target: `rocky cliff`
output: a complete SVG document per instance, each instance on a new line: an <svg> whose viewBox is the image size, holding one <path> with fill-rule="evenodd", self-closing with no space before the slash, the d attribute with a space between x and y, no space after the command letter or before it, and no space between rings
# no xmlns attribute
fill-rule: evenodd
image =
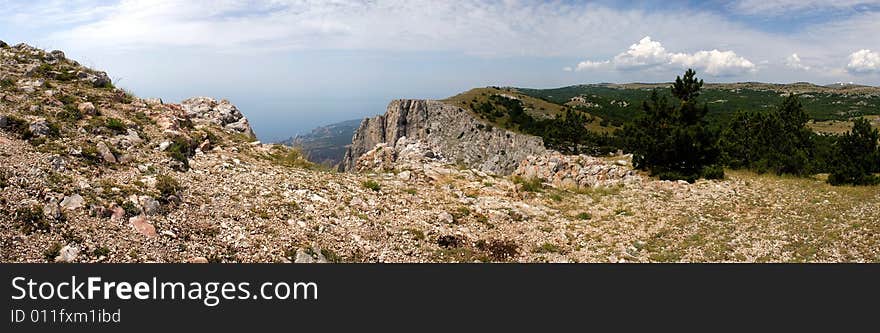
<svg viewBox="0 0 880 333"><path fill-rule="evenodd" d="M443 154L454 163L481 171L497 174L508 174L514 171L521 161L531 155L540 155L547 152L540 138L517 133L487 125L474 117L467 111L459 107L433 100L394 100L389 105L385 114L372 118L365 119L353 136L352 143L346 152L340 167L344 171L354 171L358 158L375 147L378 143L386 143L393 146L400 138L423 141L433 150Z"/></svg>

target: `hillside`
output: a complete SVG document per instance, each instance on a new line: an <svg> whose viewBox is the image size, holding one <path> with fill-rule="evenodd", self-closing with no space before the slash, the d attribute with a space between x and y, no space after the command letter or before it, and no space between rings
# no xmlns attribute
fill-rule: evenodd
<svg viewBox="0 0 880 333"><path fill-rule="evenodd" d="M702 101L708 104L710 112L707 118L712 122L720 123L728 120L738 110L765 110L779 104L781 97L789 93L799 94L800 100L809 116L817 122L834 120L845 121L851 118L866 115L880 115L880 88L864 86L844 85L820 86L807 83L783 84L751 83L733 83L727 84L707 83L701 97ZM512 88L520 93L557 104L571 106L608 120L607 125L617 126L635 117L640 110L641 103L649 97L652 90L657 89L661 95L669 95L668 90L669 83L644 84L640 83L631 84L599 84L581 85L550 89L538 89Z"/></svg>
<svg viewBox="0 0 880 333"><path fill-rule="evenodd" d="M395 142L361 142L364 150L353 163L353 172L329 172L306 161L297 149L255 141L245 114L231 102L204 97L190 98L177 105L138 97L114 87L107 74L82 66L59 51L46 52L23 44L11 46L0 45L0 262L267 262L272 263L347 262L880 262L880 192L874 187L830 187L819 178L784 178L729 171L727 179L686 183L654 180L631 168L630 156L567 156L536 150L536 154L512 165L512 175L490 174L450 158L455 149L481 145L479 132L460 136L472 139L433 143L411 133L429 131L423 124L451 127L448 133L427 138L444 141L461 124L485 124L461 108L438 101L399 100L392 102L381 124L406 110L422 110L448 122L418 122L415 113L407 118L406 136L384 133L381 137ZM497 143L518 149L514 135L497 129ZM529 143L540 139L522 136ZM479 156L478 162L494 156Z"/></svg>
<svg viewBox="0 0 880 333"><path fill-rule="evenodd" d="M350 144L353 135L355 131L361 123L363 119L354 119L315 128L308 133L301 135L279 142L281 144L301 149L309 161L329 167L334 167L340 163L345 153L345 147Z"/></svg>

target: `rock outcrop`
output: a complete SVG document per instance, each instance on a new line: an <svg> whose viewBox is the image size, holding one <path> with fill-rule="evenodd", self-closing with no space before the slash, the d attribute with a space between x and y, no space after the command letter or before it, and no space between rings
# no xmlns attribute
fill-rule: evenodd
<svg viewBox="0 0 880 333"><path fill-rule="evenodd" d="M525 178L536 178L549 183L556 187L570 189L579 189L623 185L638 182L642 180L641 176L631 168L629 159L620 159L613 161L607 161L601 158L583 155L563 155L558 152L540 156L531 156L521 162L513 175Z"/></svg>
<svg viewBox="0 0 880 333"><path fill-rule="evenodd" d="M194 97L182 101L181 105L188 117L198 122L206 122L222 126L224 128L231 131L244 134L255 139L255 135L248 121L235 105L224 99L219 101L209 97Z"/></svg>
<svg viewBox="0 0 880 333"><path fill-rule="evenodd" d="M547 152L540 138L493 127L478 120L467 110L438 101L428 100L394 100L389 105L385 114L372 118L365 119L353 136L352 143L346 152L340 167L344 171L355 171L358 157L373 149L378 143L386 143L392 147L402 137L425 142L432 150L445 156L454 163L481 171L497 174L509 174L515 169L520 161L531 155L540 155Z"/></svg>

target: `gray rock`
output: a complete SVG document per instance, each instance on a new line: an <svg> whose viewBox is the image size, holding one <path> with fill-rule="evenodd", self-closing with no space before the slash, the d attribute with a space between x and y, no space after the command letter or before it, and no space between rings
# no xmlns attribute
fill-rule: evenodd
<svg viewBox="0 0 880 333"><path fill-rule="evenodd" d="M55 258L55 262L60 262L69 263L75 261L79 253L79 249L74 246L66 245L60 250L59 255Z"/></svg>
<svg viewBox="0 0 880 333"><path fill-rule="evenodd" d="M192 97L181 102L182 107L188 116L196 122L216 124L221 126L231 131L244 134L251 138L255 138L254 133L247 120L235 105L226 100L218 101L209 97Z"/></svg>
<svg viewBox="0 0 880 333"><path fill-rule="evenodd" d="M140 205L143 209L144 214L149 215L156 215L160 213L161 204L155 199L151 197L147 196L141 196L139 199Z"/></svg>
<svg viewBox="0 0 880 333"><path fill-rule="evenodd" d="M41 120L37 120L30 124L29 129L34 136L43 137L47 136L49 133L49 128L47 120L39 119Z"/></svg>
<svg viewBox="0 0 880 333"><path fill-rule="evenodd" d="M117 160L107 145L102 142L99 142L96 147L98 152L104 160L105 162L110 163L115 163L118 161Z"/></svg>
<svg viewBox="0 0 880 333"><path fill-rule="evenodd" d="M62 210L75 210L80 208L84 206L84 201L83 197L78 194L72 194L74 195L64 197L60 204Z"/></svg>
<svg viewBox="0 0 880 333"><path fill-rule="evenodd" d="M353 136L352 143L347 149L339 168L344 171L356 171L357 159L381 143L386 143L392 147L402 137L427 143L432 153L437 153L464 166L488 173L499 174L508 174L515 170L519 162L530 155L539 155L547 152L541 138L517 133L497 128L487 131L483 122L474 117L472 113L456 106L433 100L395 100L390 103L385 114L364 120Z"/></svg>
<svg viewBox="0 0 880 333"><path fill-rule="evenodd" d="M66 59L66 57L63 51L58 50L54 50L48 53L48 57L53 60L62 60Z"/></svg>
<svg viewBox="0 0 880 333"><path fill-rule="evenodd" d="M78 105L78 109L82 114L89 115L96 115L96 108L92 102L83 102L85 103L81 103Z"/></svg>
<svg viewBox="0 0 880 333"><path fill-rule="evenodd" d="M91 84L95 87L106 87L113 83L105 72L95 72L93 73L85 71L81 71L76 73L77 78L83 81L87 82Z"/></svg>
<svg viewBox="0 0 880 333"><path fill-rule="evenodd" d="M52 198L49 203L45 204L43 208L43 213L45 217L51 219L56 220L61 217L61 211L58 203L56 199Z"/></svg>
<svg viewBox="0 0 880 333"><path fill-rule="evenodd" d="M324 256L319 248L312 248L310 252L302 248L298 248L296 252L294 260L294 263L329 263L329 260Z"/></svg>
<svg viewBox="0 0 880 333"><path fill-rule="evenodd" d="M64 169L65 163L64 159L61 156L57 155L52 155L47 159L51 166L53 170L58 171L60 171Z"/></svg>
<svg viewBox="0 0 880 333"><path fill-rule="evenodd" d="M315 262L314 258L303 249L299 248L301 249L297 249L294 260L294 263L313 263Z"/></svg>
<svg viewBox="0 0 880 333"><path fill-rule="evenodd" d="M442 212L437 216L438 222L439 222L447 224L452 224L456 221L453 215L447 212Z"/></svg>

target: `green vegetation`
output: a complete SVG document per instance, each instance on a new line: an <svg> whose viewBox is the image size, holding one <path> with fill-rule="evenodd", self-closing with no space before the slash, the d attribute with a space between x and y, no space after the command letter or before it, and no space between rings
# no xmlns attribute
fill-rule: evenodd
<svg viewBox="0 0 880 333"><path fill-rule="evenodd" d="M60 256L60 252L63 247L60 243L55 242L48 248L43 252L44 259L48 261L54 261L56 257Z"/></svg>
<svg viewBox="0 0 880 333"><path fill-rule="evenodd" d="M878 150L878 140L880 140L880 133L877 129L873 129L865 119L857 119L851 131L845 134L838 140L835 151L835 169L828 178L828 182L833 185L849 184L856 185L874 185L880 183L880 177L872 174L880 171L880 150Z"/></svg>
<svg viewBox="0 0 880 333"><path fill-rule="evenodd" d="M156 187L160 194L160 201L165 202L165 203L170 202L173 196L178 196L182 189L178 182L173 178L169 176L165 175L158 175L156 179L157 180Z"/></svg>
<svg viewBox="0 0 880 333"><path fill-rule="evenodd" d="M573 105L574 109L587 111L594 116L602 118L606 125L620 127L636 118L640 112L640 105L647 92L669 84L640 84L618 85L602 84L598 85L581 85L550 89L517 89L517 92L560 105L572 105L571 99L579 96L595 106ZM738 110L766 111L778 103L780 87L768 84L745 84L711 84L702 92L702 99L712 106L705 119L714 127L721 127L731 120ZM802 86L797 84L789 86L788 90L801 91L802 101L805 111L810 118L819 121L837 120L844 121L855 117L880 114L880 94L853 95L842 89L834 89L817 86ZM673 97L667 89L658 93L668 98Z"/></svg>
<svg viewBox="0 0 880 333"><path fill-rule="evenodd" d="M9 78L5 78L1 80L0 81L0 87L4 90L10 90L15 88L15 82Z"/></svg>
<svg viewBox="0 0 880 333"><path fill-rule="evenodd" d="M583 212L576 215L576 217L580 220L590 220L592 217L591 213Z"/></svg>
<svg viewBox="0 0 880 333"><path fill-rule="evenodd" d="M298 148L293 148L275 145L270 153L270 156L275 164L293 168L314 169L315 165L308 160Z"/></svg>
<svg viewBox="0 0 880 333"><path fill-rule="evenodd" d="M606 133L594 132L587 127L593 121L593 117L586 113L565 107L563 112L552 117L545 117L537 118L527 113L524 104L521 100L512 98L498 94L492 94L483 102L472 102L468 104L477 115L491 123L509 129L528 134L542 137L546 146L560 151L575 154L584 153L601 154L615 149L614 137ZM483 127L490 132L492 127Z"/></svg>
<svg viewBox="0 0 880 333"><path fill-rule="evenodd" d="M717 164L719 160L718 134L710 128L703 118L708 112L706 105L698 106L698 100L703 84L703 80L696 80L695 71L688 69L683 77L678 77L671 88L673 96L677 99L677 103L670 103L667 98L659 95L656 91L652 93L650 100L643 103L644 114L633 122L626 125L620 135L628 150L633 153L633 163L636 168L650 171L653 176L668 180L685 180L692 182L701 177L712 178L723 178L723 172Z"/></svg>
<svg viewBox="0 0 880 333"><path fill-rule="evenodd" d="M92 254L96 257L108 256L110 253L110 249L104 246L102 246L95 249Z"/></svg>
<svg viewBox="0 0 880 333"><path fill-rule="evenodd" d="M189 141L182 137L178 137L173 140L165 151L166 154L173 160L179 162L175 167L180 171L185 171L189 169L189 157L191 157L195 154L195 150Z"/></svg>
<svg viewBox="0 0 880 333"><path fill-rule="evenodd" d="M25 120L11 115L5 117L6 119L5 123L1 128L4 130L17 135L21 138L27 140L33 137L33 133L30 131L30 127L29 123Z"/></svg>
<svg viewBox="0 0 880 333"><path fill-rule="evenodd" d="M541 180L537 178L523 178L518 176L513 178L513 183L521 185L521 189L526 192L543 192L543 185Z"/></svg>
<svg viewBox="0 0 880 333"><path fill-rule="evenodd" d="M74 123L84 118L82 114L75 105L71 104L65 104L63 110L56 114L56 119L70 123Z"/></svg>
<svg viewBox="0 0 880 333"><path fill-rule="evenodd" d="M381 190L381 185L377 182L373 180L367 180L362 183L362 187L369 189L373 191L378 192Z"/></svg>
<svg viewBox="0 0 880 333"><path fill-rule="evenodd" d="M31 205L33 206L23 207L16 210L15 214L17 221L21 224L22 230L26 233L31 233L39 231L49 231L51 225L45 218L41 207L37 205Z"/></svg>
<svg viewBox="0 0 880 333"><path fill-rule="evenodd" d="M746 168L761 173L770 171L779 174L806 175L816 168L810 163L816 159L815 144L813 139L816 135L806 126L808 118L801 104L795 95L789 95L776 110L767 113L753 112L738 112L723 133L722 140L726 165L735 168Z"/></svg>
<svg viewBox="0 0 880 333"><path fill-rule="evenodd" d="M562 249L558 246L554 244L550 243L545 243L535 249L534 252L537 253L560 253Z"/></svg>

